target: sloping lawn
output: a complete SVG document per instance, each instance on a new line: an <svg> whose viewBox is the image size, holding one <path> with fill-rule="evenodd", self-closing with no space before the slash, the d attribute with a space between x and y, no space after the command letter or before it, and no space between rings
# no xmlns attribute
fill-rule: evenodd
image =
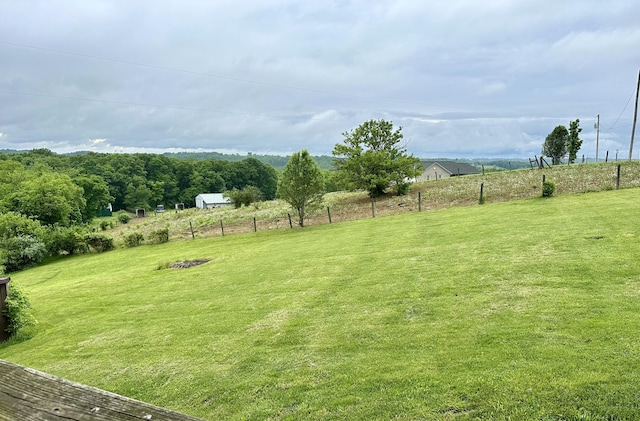
<svg viewBox="0 0 640 421"><path fill-rule="evenodd" d="M640 218L636 215L640 189L632 189L423 212L313 227L170 243L68 258L10 276L30 297L39 325L21 339L0 346L0 358L206 419L394 419L403 420L426 419L635 419L640 412ZM210 262L185 269L165 269L170 262L211 258Z"/></svg>

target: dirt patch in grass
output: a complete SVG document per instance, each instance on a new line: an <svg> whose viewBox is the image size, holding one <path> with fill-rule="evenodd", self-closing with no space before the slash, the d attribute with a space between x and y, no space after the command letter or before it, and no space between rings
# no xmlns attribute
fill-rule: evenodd
<svg viewBox="0 0 640 421"><path fill-rule="evenodd" d="M210 261L212 259L201 259L197 260L190 260L178 262L171 263L168 268L177 269L181 269L188 268L206 263Z"/></svg>

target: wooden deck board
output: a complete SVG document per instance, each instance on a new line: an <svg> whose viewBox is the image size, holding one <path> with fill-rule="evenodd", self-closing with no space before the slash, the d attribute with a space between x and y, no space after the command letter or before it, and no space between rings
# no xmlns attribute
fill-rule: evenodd
<svg viewBox="0 0 640 421"><path fill-rule="evenodd" d="M92 387L76 383L28 368L0 360L0 421L68 420L97 421L141 420L162 421L166 420L185 421L202 421L196 418L162 408Z"/></svg>

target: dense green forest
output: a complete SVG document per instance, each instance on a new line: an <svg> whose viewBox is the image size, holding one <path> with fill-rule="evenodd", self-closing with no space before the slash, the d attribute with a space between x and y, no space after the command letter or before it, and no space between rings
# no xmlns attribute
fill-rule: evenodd
<svg viewBox="0 0 640 421"><path fill-rule="evenodd" d="M58 155L46 149L37 149L32 151L7 154L0 154L0 160L18 162L26 174L41 173L52 173L47 176L53 178L64 176L70 179L72 183L84 189L86 195L90 191L108 191L95 203L86 196L87 203L96 208L82 210L88 217L111 202L115 210L143 208L149 209L161 204L172 206L176 203L184 203L188 208L195 205L195 196L201 193L220 192L252 186L257 187L266 200L275 198L277 183L277 174L275 168L252 157L247 157L236 162L216 159L197 160L193 158L181 159L152 154L114 154L88 153L72 155ZM4 210L15 210L6 196L0 203L0 211L4 201ZM5 166L4 173L11 167Z"/></svg>

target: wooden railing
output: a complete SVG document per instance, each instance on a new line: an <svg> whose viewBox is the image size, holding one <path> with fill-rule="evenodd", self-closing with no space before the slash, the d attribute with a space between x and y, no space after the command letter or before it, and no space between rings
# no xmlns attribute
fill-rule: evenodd
<svg viewBox="0 0 640 421"><path fill-rule="evenodd" d="M0 360L0 420L5 421L67 420L100 421L138 420L165 421L199 421L196 418L138 401L102 390L72 382L28 368Z"/></svg>

